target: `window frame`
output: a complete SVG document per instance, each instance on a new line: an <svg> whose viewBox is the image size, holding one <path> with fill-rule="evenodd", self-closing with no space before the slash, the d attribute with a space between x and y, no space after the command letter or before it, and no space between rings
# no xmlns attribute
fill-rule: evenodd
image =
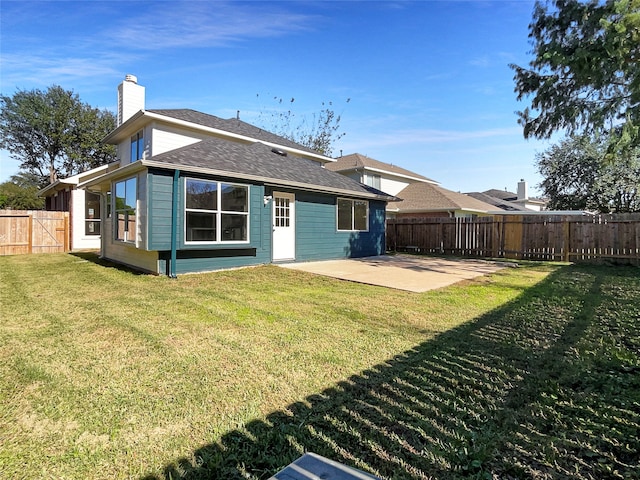
<svg viewBox="0 0 640 480"><path fill-rule="evenodd" d="M357 199L338 197L336 201L336 228L338 232L369 232L370 205L368 200ZM350 202L350 217L351 229L340 229L340 202ZM364 203L366 208L365 221L365 229L356 228L356 217L355 213L356 203Z"/></svg>
<svg viewBox="0 0 640 480"><path fill-rule="evenodd" d="M130 151L130 164L138 160L143 159L144 155L144 130L142 129L131 136ZM135 157L134 154L134 145L135 147Z"/></svg>
<svg viewBox="0 0 640 480"><path fill-rule="evenodd" d="M101 235L101 208L102 199L100 195L92 192L86 191L85 194L84 208L85 218L85 236L95 237ZM97 209L93 209L89 209L89 204L90 196L97 197L93 200L97 205ZM92 233L90 225L94 225L94 230ZM90 211L93 210L93 213Z"/></svg>
<svg viewBox="0 0 640 480"><path fill-rule="evenodd" d="M113 235L114 241L130 244L135 244L137 237L137 228L138 224L137 220L138 180L137 175L113 182L111 199L112 203L112 209ZM125 203L123 208L118 208L117 202L118 200L118 185L124 184L124 199ZM132 207L126 203L127 199L127 193L131 191L126 188L128 183L131 190L131 182L134 183L133 191L134 201L134 206ZM124 212L124 220L125 224L123 232L123 238L119 238L119 223L120 221L119 216L120 212ZM131 231L131 211L133 211L133 232L131 236L129 234Z"/></svg>
<svg viewBox="0 0 640 480"><path fill-rule="evenodd" d="M377 174L370 173L366 173L364 174L365 178L365 184L378 190L381 190L381 175Z"/></svg>
<svg viewBox="0 0 640 480"><path fill-rule="evenodd" d="M183 241L185 245L217 245L250 244L250 185L240 183L198 178L194 177L186 177L184 182L183 209ZM190 181L210 183L215 185L216 199L215 209L201 208L189 208L187 204L188 186ZM189 212L209 214L214 216L215 226L215 240L189 240L188 215ZM223 199L222 198L224 189L223 186L235 187L245 189L246 193L246 203L244 211L222 210ZM245 220L244 225L246 232L246 239L232 239L228 240L224 239L223 216L231 216L244 217Z"/></svg>

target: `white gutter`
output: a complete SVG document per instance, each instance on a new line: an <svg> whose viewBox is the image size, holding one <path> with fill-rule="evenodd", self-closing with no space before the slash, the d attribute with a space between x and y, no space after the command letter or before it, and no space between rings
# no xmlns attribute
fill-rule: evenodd
<svg viewBox="0 0 640 480"><path fill-rule="evenodd" d="M447 208L425 208L403 209L398 208L392 209L387 209L387 211L397 213L414 213L437 212L446 212L451 214L451 212L460 211L483 214L490 214L492 213L484 210L473 209L471 208L457 207L452 209L451 207Z"/></svg>
<svg viewBox="0 0 640 480"><path fill-rule="evenodd" d="M199 167L165 163L151 160L141 159L104 175L95 179L82 183L77 187L90 189L91 187L117 178L121 178L149 167L170 170L180 170L181 172L196 173L231 178L235 178L257 182L272 186L284 186L316 192L338 194L351 197L375 199L389 202L396 197L365 192L358 192L351 190L321 186L299 182L283 180L250 174L245 174L203 167Z"/></svg>
<svg viewBox="0 0 640 480"><path fill-rule="evenodd" d="M491 211L487 213L494 215L516 215L539 216L551 216L555 215L564 216L593 216L595 213L586 211L566 210L560 210L552 211L554 210L536 211L532 210L522 211L511 211L500 210L496 211Z"/></svg>

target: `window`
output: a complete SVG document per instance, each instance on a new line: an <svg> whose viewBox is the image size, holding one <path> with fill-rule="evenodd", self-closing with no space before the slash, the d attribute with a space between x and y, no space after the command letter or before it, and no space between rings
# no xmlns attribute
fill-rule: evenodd
<svg viewBox="0 0 640 480"><path fill-rule="evenodd" d="M274 198L275 204L275 227L289 227L290 223L291 207L289 198L279 197Z"/></svg>
<svg viewBox="0 0 640 480"><path fill-rule="evenodd" d="M248 206L249 192L247 186L212 181L193 179L186 179L185 223L186 228L185 237L185 242L248 242Z"/></svg>
<svg viewBox="0 0 640 480"><path fill-rule="evenodd" d="M115 239L126 242L135 242L136 228L136 213L137 185L136 178L134 177L123 181L115 183L115 199L114 212L116 220Z"/></svg>
<svg viewBox="0 0 640 480"><path fill-rule="evenodd" d="M339 231L368 231L368 201L358 200L340 199L339 197L337 204L337 222Z"/></svg>
<svg viewBox="0 0 640 480"><path fill-rule="evenodd" d="M131 162L134 162L138 160L143 158L144 152L144 142L143 131L141 130L131 137Z"/></svg>
<svg viewBox="0 0 640 480"><path fill-rule="evenodd" d="M85 195L85 235L90 236L100 235L100 222L101 218L100 211L100 196L94 193L86 192Z"/></svg>
<svg viewBox="0 0 640 480"><path fill-rule="evenodd" d="M381 179L380 175L366 174L365 175L365 184L372 187L377 189L380 190L381 186Z"/></svg>

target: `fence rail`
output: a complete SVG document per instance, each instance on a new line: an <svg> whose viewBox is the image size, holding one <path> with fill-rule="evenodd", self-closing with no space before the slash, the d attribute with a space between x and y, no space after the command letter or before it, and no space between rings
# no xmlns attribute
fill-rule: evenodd
<svg viewBox="0 0 640 480"><path fill-rule="evenodd" d="M69 250L69 237L70 229L68 212L0 210L0 255L13 255L35 253L52 253L65 252Z"/></svg>
<svg viewBox="0 0 640 480"><path fill-rule="evenodd" d="M628 214L586 216L548 215L502 215L470 219L466 218L444 218L388 219L386 233L387 246L390 250L462 256L581 262L609 260L640 265L640 214Z"/></svg>

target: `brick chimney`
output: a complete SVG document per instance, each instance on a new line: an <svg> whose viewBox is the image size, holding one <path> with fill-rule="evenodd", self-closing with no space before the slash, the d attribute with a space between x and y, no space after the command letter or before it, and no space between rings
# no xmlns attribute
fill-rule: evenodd
<svg viewBox="0 0 640 480"><path fill-rule="evenodd" d="M145 87L137 84L137 78L133 75L127 74L123 82L118 87L118 101L117 122L117 126L119 126L130 118L139 111L145 109Z"/></svg>

